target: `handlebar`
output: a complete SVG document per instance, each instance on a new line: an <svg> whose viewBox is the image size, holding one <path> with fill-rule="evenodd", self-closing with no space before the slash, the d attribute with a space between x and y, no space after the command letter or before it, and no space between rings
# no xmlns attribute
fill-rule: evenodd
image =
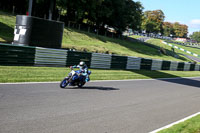
<svg viewBox="0 0 200 133"><path fill-rule="evenodd" d="M73 67L72 66L68 67L72 70L73 70Z"/></svg>

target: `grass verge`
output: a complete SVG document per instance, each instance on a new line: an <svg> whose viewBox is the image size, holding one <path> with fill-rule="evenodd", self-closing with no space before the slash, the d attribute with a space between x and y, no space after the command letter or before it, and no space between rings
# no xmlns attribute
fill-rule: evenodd
<svg viewBox="0 0 200 133"><path fill-rule="evenodd" d="M144 36L134 35L129 36L136 39L140 38L144 38Z"/></svg>
<svg viewBox="0 0 200 133"><path fill-rule="evenodd" d="M19 66L21 67L15 66L0 66L0 81L1 83L12 82L34 82L55 81L60 81L70 72L70 68L58 67L35 67ZM200 72L198 71L156 71L136 70L132 71L124 70L108 70L94 69L90 69L92 72L91 77L90 75L91 80L113 80L134 79L143 79L162 78L166 78L185 77L196 77L200 76Z"/></svg>
<svg viewBox="0 0 200 133"><path fill-rule="evenodd" d="M200 115L197 116L190 119L175 125L170 128L163 130L157 133L200 133Z"/></svg>
<svg viewBox="0 0 200 133"><path fill-rule="evenodd" d="M0 11L0 42L11 42L13 41L14 33L14 29L16 18L17 17L9 13L7 13Z"/></svg>

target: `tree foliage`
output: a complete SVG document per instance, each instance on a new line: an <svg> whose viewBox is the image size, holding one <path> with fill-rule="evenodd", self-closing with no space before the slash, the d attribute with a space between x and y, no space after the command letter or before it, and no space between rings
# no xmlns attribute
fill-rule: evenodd
<svg viewBox="0 0 200 133"><path fill-rule="evenodd" d="M164 22L163 25L163 35L166 36L170 36L172 35L174 37L181 37L186 38L188 33L188 26L183 24L181 24L178 22L172 23L168 22Z"/></svg>
<svg viewBox="0 0 200 133"><path fill-rule="evenodd" d="M186 39L188 32L188 26L183 24L178 23L180 22L176 22L173 24L173 28L174 34L172 34L176 37L185 37Z"/></svg>
<svg viewBox="0 0 200 133"><path fill-rule="evenodd" d="M103 27L106 25L113 28L119 33L123 31L128 27L136 30L140 28L141 22L142 12L143 8L140 2L135 2L131 0L58 0L57 5L64 10L66 10L66 21L71 21L81 23L85 22L91 25L95 25L97 27Z"/></svg>
<svg viewBox="0 0 200 133"><path fill-rule="evenodd" d="M200 31L196 31L198 32L193 32L192 35L189 36L194 40L198 42L200 42Z"/></svg>
<svg viewBox="0 0 200 133"><path fill-rule="evenodd" d="M13 12L13 11L19 14L25 14L28 9L28 0L1 0L0 3L0 8L1 10Z"/></svg>
<svg viewBox="0 0 200 133"><path fill-rule="evenodd" d="M163 27L163 34L164 36L168 36L168 37L172 35L173 35L174 31L173 26L173 24L169 22L164 22L163 25L162 29Z"/></svg>
<svg viewBox="0 0 200 133"><path fill-rule="evenodd" d="M142 29L146 31L148 33L157 33L162 32L162 27L165 17L165 16L162 10L155 10L153 11L147 11L144 13L142 25Z"/></svg>
<svg viewBox="0 0 200 133"><path fill-rule="evenodd" d="M53 9L53 20L57 20L58 17L61 10L62 12L61 17L63 21L67 23L69 21L70 21L81 24L81 23L85 23L92 26L104 28L105 26L106 25L115 29L120 34L128 27L135 30L139 29L141 24L142 19L142 13L143 8L140 2L135 2L131 0L33 0L33 2L32 15L37 17L44 18L48 18L49 16L49 11L50 7ZM0 2L0 8L9 11L13 12L13 7L15 7L15 13L18 14L23 14L25 15L28 10L28 4L29 0L4 0ZM56 3L53 8L51 6L52 2Z"/></svg>

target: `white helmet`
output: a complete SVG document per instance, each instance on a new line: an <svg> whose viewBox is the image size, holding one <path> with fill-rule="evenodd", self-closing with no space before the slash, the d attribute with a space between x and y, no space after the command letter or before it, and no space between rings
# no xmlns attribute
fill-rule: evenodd
<svg viewBox="0 0 200 133"><path fill-rule="evenodd" d="M79 66L83 66L81 67L85 66L85 62L81 61L79 64Z"/></svg>

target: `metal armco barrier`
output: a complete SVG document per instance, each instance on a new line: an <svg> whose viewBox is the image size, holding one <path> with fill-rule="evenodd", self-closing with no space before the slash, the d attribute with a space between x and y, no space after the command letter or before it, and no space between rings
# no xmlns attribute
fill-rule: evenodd
<svg viewBox="0 0 200 133"><path fill-rule="evenodd" d="M93 53L92 52L91 66L89 67L93 68L97 68L110 69L111 67L111 60L112 56L108 54Z"/></svg>
<svg viewBox="0 0 200 133"><path fill-rule="evenodd" d="M171 62L169 61L163 61L162 64L161 70L170 70L170 68Z"/></svg>
<svg viewBox="0 0 200 133"><path fill-rule="evenodd" d="M81 52L73 51L68 51L67 53L67 57L66 66L71 66L79 64L80 61L84 61L88 67L90 67L91 61L91 59L92 53Z"/></svg>
<svg viewBox="0 0 200 133"><path fill-rule="evenodd" d="M75 51L71 51L60 49L55 49L38 47L22 46L6 44L0 44L0 65L12 65L19 66L23 65L28 66L56 66L63 67L75 65L79 64L80 61L85 61L87 65L89 68L106 69L112 69L135 70L162 70L183 71L200 71L200 65L186 62L166 61L162 60L150 59L127 56L122 56L106 54L94 53L79 52Z"/></svg>
<svg viewBox="0 0 200 133"><path fill-rule="evenodd" d="M184 66L184 71L189 71L190 69L190 63L185 63Z"/></svg>
<svg viewBox="0 0 200 133"><path fill-rule="evenodd" d="M135 57L130 57L129 55L126 67L126 69L133 70L140 70L141 58Z"/></svg>
<svg viewBox="0 0 200 133"><path fill-rule="evenodd" d="M200 71L200 65L195 65L195 70L193 71Z"/></svg>
<svg viewBox="0 0 200 133"><path fill-rule="evenodd" d="M195 69L195 64L190 64L190 71L194 71Z"/></svg>
<svg viewBox="0 0 200 133"><path fill-rule="evenodd" d="M36 47L35 60L35 65L38 66L66 66L67 55L67 51L65 50L55 49L51 49Z"/></svg>
<svg viewBox="0 0 200 133"><path fill-rule="evenodd" d="M177 71L178 64L179 63L175 61L171 61L170 68L171 71Z"/></svg>
<svg viewBox="0 0 200 133"><path fill-rule="evenodd" d="M180 71L184 71L184 69L185 63L183 62L179 62L178 65L177 70Z"/></svg>
<svg viewBox="0 0 200 133"><path fill-rule="evenodd" d="M5 44L0 44L0 65L8 65L25 66L32 66L34 65L35 53L35 47L18 46L16 46Z"/></svg>
<svg viewBox="0 0 200 133"><path fill-rule="evenodd" d="M143 70L151 70L152 64L152 59L148 59L142 58L141 60L141 64L140 69Z"/></svg>
<svg viewBox="0 0 200 133"><path fill-rule="evenodd" d="M122 56L112 55L111 68L114 69L126 69L127 61L127 57L126 56Z"/></svg>
<svg viewBox="0 0 200 133"><path fill-rule="evenodd" d="M162 66L162 62L164 61L160 60L152 60L152 66L151 70L162 70L161 68Z"/></svg>

